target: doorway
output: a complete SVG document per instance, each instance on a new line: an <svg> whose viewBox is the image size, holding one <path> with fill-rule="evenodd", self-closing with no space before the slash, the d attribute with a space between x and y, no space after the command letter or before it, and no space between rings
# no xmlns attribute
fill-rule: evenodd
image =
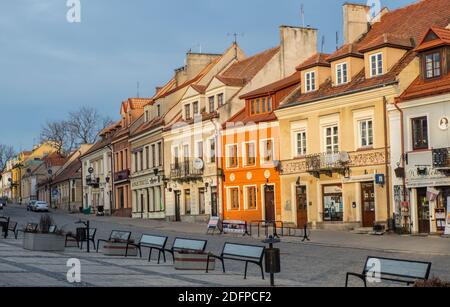
<svg viewBox="0 0 450 307"><path fill-rule="evenodd" d="M421 189L417 189L417 197L418 223L419 233L424 234L429 234L430 232L430 206L429 202L427 198L427 189L425 188L419 188Z"/></svg>
<svg viewBox="0 0 450 307"><path fill-rule="evenodd" d="M324 208L323 215L323 222L343 222L343 204L342 189L342 185L328 185L323 187L323 204Z"/></svg>
<svg viewBox="0 0 450 307"><path fill-rule="evenodd" d="M375 212L375 197L374 182L368 182L366 183L361 183L362 210L362 221L363 227L374 227L376 217Z"/></svg>
<svg viewBox="0 0 450 307"><path fill-rule="evenodd" d="M180 222L181 220L181 208L180 204L181 200L181 191L175 191L175 220L176 222Z"/></svg>
<svg viewBox="0 0 450 307"><path fill-rule="evenodd" d="M275 221L275 190L274 186L265 186L265 220L268 221Z"/></svg>
<svg viewBox="0 0 450 307"><path fill-rule="evenodd" d="M299 228L303 228L307 225L308 221L308 217L307 206L308 208L307 199L307 191L306 186L297 186L296 189L296 196L297 218L297 227Z"/></svg>
<svg viewBox="0 0 450 307"><path fill-rule="evenodd" d="M217 187L212 187L211 190L211 212L213 217L217 217L218 215L217 198Z"/></svg>
<svg viewBox="0 0 450 307"><path fill-rule="evenodd" d="M204 215L206 210L205 209L205 190L204 188L200 188L199 191L199 213L200 215Z"/></svg>

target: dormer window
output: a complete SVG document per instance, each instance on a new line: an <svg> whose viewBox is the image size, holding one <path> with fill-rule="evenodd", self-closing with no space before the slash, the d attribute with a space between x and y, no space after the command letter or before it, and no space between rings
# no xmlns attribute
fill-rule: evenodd
<svg viewBox="0 0 450 307"><path fill-rule="evenodd" d="M440 52L435 52L424 55L424 59L425 75L427 79L430 79L440 77L442 73L441 70L442 65L441 64L441 56Z"/></svg>
<svg viewBox="0 0 450 307"><path fill-rule="evenodd" d="M149 118L149 111L147 110L145 110L144 117L144 121L147 122L148 122Z"/></svg>
<svg viewBox="0 0 450 307"><path fill-rule="evenodd" d="M262 97L264 98L253 99L249 102L250 106L250 115L264 114L272 112L272 101L271 97Z"/></svg>
<svg viewBox="0 0 450 307"><path fill-rule="evenodd" d="M186 120L190 120L191 119L190 104L186 104L188 105L185 105L185 118Z"/></svg>
<svg viewBox="0 0 450 307"><path fill-rule="evenodd" d="M161 107L158 103L157 108L157 116L160 117L161 117Z"/></svg>
<svg viewBox="0 0 450 307"><path fill-rule="evenodd" d="M222 105L223 107L224 101L224 94L222 93L217 95L218 105L219 109Z"/></svg>
<svg viewBox="0 0 450 307"><path fill-rule="evenodd" d="M383 74L383 54L381 53L370 55L371 78L372 77L378 76Z"/></svg>
<svg viewBox="0 0 450 307"><path fill-rule="evenodd" d="M215 111L215 98L216 97L212 96L208 98L209 106L209 112L212 113Z"/></svg>
<svg viewBox="0 0 450 307"><path fill-rule="evenodd" d="M193 114L194 116L199 114L199 105L198 101L197 101L193 103Z"/></svg>
<svg viewBox="0 0 450 307"><path fill-rule="evenodd" d="M346 84L348 81L348 64L346 63L336 64L336 81L337 85L339 85Z"/></svg>
<svg viewBox="0 0 450 307"><path fill-rule="evenodd" d="M316 86L315 81L316 78L315 73L316 72L313 71L305 73L305 92L311 92L316 90Z"/></svg>

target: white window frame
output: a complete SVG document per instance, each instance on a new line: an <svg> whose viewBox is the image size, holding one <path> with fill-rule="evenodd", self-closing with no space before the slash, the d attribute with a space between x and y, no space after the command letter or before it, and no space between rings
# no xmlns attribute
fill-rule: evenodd
<svg viewBox="0 0 450 307"><path fill-rule="evenodd" d="M384 62L383 52L379 52L371 55L370 54L370 59L369 63L370 67L370 76L373 77L380 76L384 74L383 68ZM373 68L373 64L375 60L375 68L376 72L374 75ZM381 65L380 65L378 57L381 56ZM381 69L381 73L380 71Z"/></svg>
<svg viewBox="0 0 450 307"><path fill-rule="evenodd" d="M374 122L372 117L369 118L357 119L357 123L358 143L358 148L361 149L368 148L372 148L374 145ZM363 138L362 131L362 124L365 123L367 124L366 131L366 137L368 144L369 142L369 128L368 123L372 121L372 144L363 145L362 142L362 136Z"/></svg>
<svg viewBox="0 0 450 307"><path fill-rule="evenodd" d="M299 157L301 157L307 155L308 149L308 143L307 145L308 135L307 131L304 127L304 129L298 129L293 131L293 148L294 158ZM298 135L300 134L305 134L306 144L305 143L304 153L299 153L298 149ZM303 139L302 141L302 146L303 144Z"/></svg>
<svg viewBox="0 0 450 307"><path fill-rule="evenodd" d="M183 109L184 115L184 119L187 120L192 119L194 115L193 113L192 115L193 109L193 108L190 103L186 103L188 104L185 104ZM186 111L188 107L189 111L189 115L190 115L188 118Z"/></svg>
<svg viewBox="0 0 450 307"><path fill-rule="evenodd" d="M336 64L336 84L339 85L347 84L349 80L348 75L348 64L347 62L343 62L343 63ZM344 72L344 70L345 71L345 75ZM344 69L345 66L345 70Z"/></svg>
<svg viewBox="0 0 450 307"><path fill-rule="evenodd" d="M213 163L217 162L217 145L216 138L210 138L208 141L208 149L207 147L208 154L207 158L209 163ZM215 147L214 150L214 155L215 161L213 162L211 161L213 157L212 154L211 146L214 142Z"/></svg>
<svg viewBox="0 0 450 307"><path fill-rule="evenodd" d="M226 187L227 195L227 210L230 212L236 212L241 210L240 195L240 186L228 186L230 187ZM240 208L236 209L232 208L231 195L231 190L233 189L237 189L238 191L238 207Z"/></svg>
<svg viewBox="0 0 450 307"><path fill-rule="evenodd" d="M244 193L244 210L250 211L257 211L258 209L258 186L256 185L245 185L244 187L243 185ZM248 193L248 188L255 188L256 206L255 208L249 208Z"/></svg>
<svg viewBox="0 0 450 307"><path fill-rule="evenodd" d="M244 142L242 146L242 155L243 161L242 163L244 167L252 167L256 166L257 152L257 145L256 141L247 141L249 142ZM254 162L255 160L254 164L247 164L247 158L246 145L252 143L254 146L255 153Z"/></svg>
<svg viewBox="0 0 450 307"><path fill-rule="evenodd" d="M226 163L227 169L234 169L239 168L239 147L237 143L233 144L227 144L226 147L226 153L225 155L226 159ZM235 146L237 150L237 165L232 167L229 162L230 162L229 148Z"/></svg>
<svg viewBox="0 0 450 307"><path fill-rule="evenodd" d="M314 71L308 71L310 72L305 72L305 91L306 93L315 91L316 89L316 72ZM314 81L314 82L311 81L315 80Z"/></svg>
<svg viewBox="0 0 450 307"><path fill-rule="evenodd" d="M276 159L275 154L275 142L274 138L266 138L268 139L264 139L260 140L260 165L272 165ZM272 161L268 162L267 163L264 159L265 148L264 147L265 142L270 140L272 143Z"/></svg>
<svg viewBox="0 0 450 307"><path fill-rule="evenodd" d="M200 140L195 142L195 158L200 158L199 147L199 143L202 143L202 153L201 158L204 159L205 157L204 145L204 141L202 140Z"/></svg>
<svg viewBox="0 0 450 307"><path fill-rule="evenodd" d="M331 135L332 141L332 145L331 143L332 149L332 154L339 152L341 148L340 143L340 137L339 132L340 134L340 128L338 123L333 124L327 125L322 127L323 131L323 151L324 153L328 153L327 147L329 146L326 141L327 139L327 129L332 129L332 133L333 132L333 128L337 127L338 131L337 137L338 135L338 140L337 144L334 143L334 134ZM339 146L338 147L338 151L334 153L334 149L335 145Z"/></svg>

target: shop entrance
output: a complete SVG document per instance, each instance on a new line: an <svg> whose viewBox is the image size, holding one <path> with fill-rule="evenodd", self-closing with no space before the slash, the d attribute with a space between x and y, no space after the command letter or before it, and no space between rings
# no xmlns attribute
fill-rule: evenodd
<svg viewBox="0 0 450 307"><path fill-rule="evenodd" d="M343 222L343 204L342 189L342 185L328 185L323 187L323 203L324 207L323 216L323 222Z"/></svg>
<svg viewBox="0 0 450 307"><path fill-rule="evenodd" d="M373 227L375 223L376 216L375 215L375 199L374 182L368 182L366 183L361 183L362 211L362 217L363 227Z"/></svg>
<svg viewBox="0 0 450 307"><path fill-rule="evenodd" d="M175 191L175 220L176 222L180 222L181 220L181 191Z"/></svg>
<svg viewBox="0 0 450 307"><path fill-rule="evenodd" d="M307 200L307 191L306 186L297 186L296 189L296 195L297 217L297 227L299 228L303 228L308 223Z"/></svg>
<svg viewBox="0 0 450 307"><path fill-rule="evenodd" d="M211 213L213 217L218 217L217 197L217 187L212 187L211 194Z"/></svg>
<svg viewBox="0 0 450 307"><path fill-rule="evenodd" d="M425 188L419 188L421 189L417 189L417 197L418 223L419 233L425 234L429 234L430 232L430 207L429 202L427 198L427 189Z"/></svg>
<svg viewBox="0 0 450 307"><path fill-rule="evenodd" d="M265 188L265 220L268 221L275 221L275 199L274 186L268 186L266 187Z"/></svg>

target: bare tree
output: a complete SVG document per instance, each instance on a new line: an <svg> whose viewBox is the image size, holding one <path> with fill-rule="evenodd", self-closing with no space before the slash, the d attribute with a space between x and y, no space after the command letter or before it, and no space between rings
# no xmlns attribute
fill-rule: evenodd
<svg viewBox="0 0 450 307"><path fill-rule="evenodd" d="M85 144L91 144L96 142L99 132L108 126L112 124L113 121L108 117L101 116L97 109L87 106L83 106L77 110L69 113L69 118L68 122L71 132L74 136L78 144L76 145Z"/></svg>
<svg viewBox="0 0 450 307"><path fill-rule="evenodd" d="M0 144L0 171L2 171L6 166L7 162L13 158L16 154L14 149L12 146Z"/></svg>
<svg viewBox="0 0 450 307"><path fill-rule="evenodd" d="M75 146L76 140L70 128L68 121L49 121L42 127L41 134L41 142L51 142L55 147L59 153L67 153L72 151Z"/></svg>

